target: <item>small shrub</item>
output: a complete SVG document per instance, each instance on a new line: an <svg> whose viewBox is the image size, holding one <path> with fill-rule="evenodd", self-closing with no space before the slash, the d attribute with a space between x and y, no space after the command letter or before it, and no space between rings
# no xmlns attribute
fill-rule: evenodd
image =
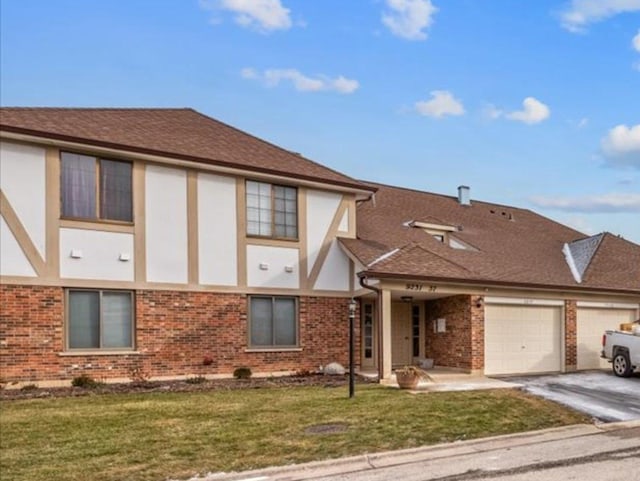
<svg viewBox="0 0 640 481"><path fill-rule="evenodd" d="M251 368L247 367L239 367L235 369L233 373L233 377L237 379L247 379L251 378L252 374Z"/></svg>
<svg viewBox="0 0 640 481"><path fill-rule="evenodd" d="M186 383L191 384L201 384L205 382L206 382L206 378L203 376L193 376L195 377L190 377L186 379L185 380Z"/></svg>
<svg viewBox="0 0 640 481"><path fill-rule="evenodd" d="M30 391L35 390L39 387L35 384L25 384L27 385L23 385L21 388L22 391Z"/></svg>
<svg viewBox="0 0 640 481"><path fill-rule="evenodd" d="M91 389L96 388L102 385L103 383L94 379L90 376L86 374L82 374L73 378L71 383L73 387L78 387L86 389Z"/></svg>
<svg viewBox="0 0 640 481"><path fill-rule="evenodd" d="M205 355L203 358L202 364L206 366L214 364L213 363L213 358L210 356L209 355Z"/></svg>
<svg viewBox="0 0 640 481"><path fill-rule="evenodd" d="M130 368L128 372L128 376L133 384L143 385L149 382L150 376L148 372L144 370L143 366L135 366Z"/></svg>

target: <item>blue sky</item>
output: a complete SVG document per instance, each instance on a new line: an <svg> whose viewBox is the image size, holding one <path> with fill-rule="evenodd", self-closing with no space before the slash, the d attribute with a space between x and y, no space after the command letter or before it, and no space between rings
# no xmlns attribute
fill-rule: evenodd
<svg viewBox="0 0 640 481"><path fill-rule="evenodd" d="M454 195L459 184L470 185L472 199L476 199L528 208L590 234L607 230L640 244L640 0L321 0L85 0L0 0L0 103L5 106L191 107L356 178Z"/></svg>

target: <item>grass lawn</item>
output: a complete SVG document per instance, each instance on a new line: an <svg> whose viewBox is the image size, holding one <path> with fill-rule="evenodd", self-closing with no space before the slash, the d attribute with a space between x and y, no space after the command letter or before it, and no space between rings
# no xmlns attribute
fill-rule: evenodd
<svg viewBox="0 0 640 481"><path fill-rule="evenodd" d="M198 473L249 469L380 451L586 422L587 418L556 404L513 390L412 394L375 385L358 386L355 399L348 400L346 388L303 387L181 393L128 394L4 402L0 405L0 479L40 481L69 480L158 480L187 478ZM305 430L318 424L343 424L347 430L338 433L310 434Z"/></svg>

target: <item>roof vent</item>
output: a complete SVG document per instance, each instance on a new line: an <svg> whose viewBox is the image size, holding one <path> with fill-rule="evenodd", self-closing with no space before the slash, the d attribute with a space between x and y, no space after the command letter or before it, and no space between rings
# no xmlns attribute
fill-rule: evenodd
<svg viewBox="0 0 640 481"><path fill-rule="evenodd" d="M470 187L462 185L458 187L458 201L460 205L463 205L467 206L471 205L470 198Z"/></svg>

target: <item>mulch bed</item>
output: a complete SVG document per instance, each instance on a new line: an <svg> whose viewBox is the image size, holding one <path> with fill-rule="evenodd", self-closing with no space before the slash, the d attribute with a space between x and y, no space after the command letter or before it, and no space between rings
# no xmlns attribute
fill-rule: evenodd
<svg viewBox="0 0 640 481"><path fill-rule="evenodd" d="M242 379L225 379L205 380L201 382L194 382L196 379L175 381L155 381L109 384L101 384L95 387L63 387L41 388L30 386L19 389L0 389L0 401L46 398L74 397L110 394L154 393L159 392L197 392L221 390L254 389L307 386L325 387L330 388L347 386L349 381L348 375L336 375L310 374L277 377ZM376 382L356 375L356 383L361 384Z"/></svg>

